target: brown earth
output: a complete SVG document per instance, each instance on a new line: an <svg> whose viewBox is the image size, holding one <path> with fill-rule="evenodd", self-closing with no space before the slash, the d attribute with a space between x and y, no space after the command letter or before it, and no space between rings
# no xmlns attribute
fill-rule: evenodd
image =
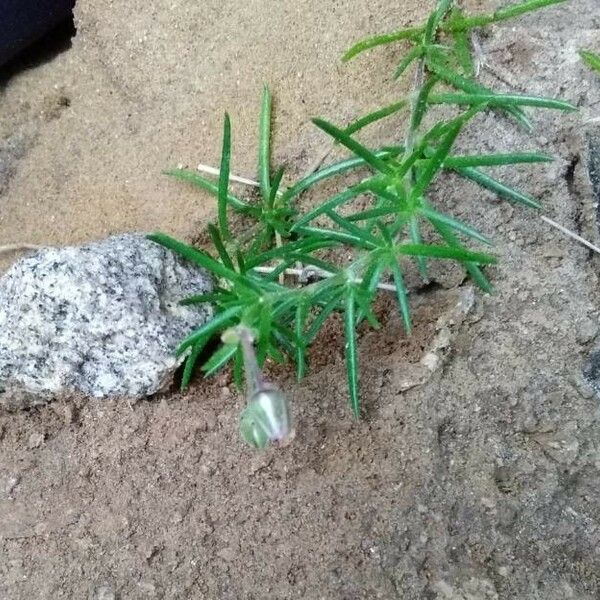
<svg viewBox="0 0 600 600"><path fill-rule="evenodd" d="M477 307L456 334L448 363L425 384L401 393L406 360L416 360L429 341L448 292L429 288L416 295L418 335L407 343L391 315L383 335L364 332L361 385L367 418L353 423L346 405L345 379L335 323L314 356L315 371L300 384L281 371L277 379L290 393L297 418L295 439L288 447L253 453L238 439L237 419L242 404L227 375L196 383L187 395L171 394L135 404L69 398L29 412L0 414L0 599L117 598L342 598L586 600L600 597L600 414L597 397L581 380L581 366L598 335L598 258L545 225L534 212L514 207L450 177L437 185L439 203L495 237L501 264L490 272L498 293L477 298ZM160 2L79 0L73 48L3 81L0 104L0 241L63 244L97 238L116 231L161 229L192 240L214 213L211 198L159 175L165 167L218 161L222 112L227 108L234 122L236 174L253 176L259 92L265 80L277 96L276 155L294 175L304 172L328 145L307 120L318 114L342 123L405 92L389 79L398 49L380 50L343 67L338 57L354 39L421 20L430 3L338 0ZM496 114L479 119L461 143L471 151L540 148L559 157L544 168L518 168L504 177L541 198L548 216L597 241L592 194L586 172L585 134L600 111L600 84L577 60L578 47L600 48L600 11L596 0L573 0L567 4L491 30L481 41L487 64L481 78L496 87L564 97L581 107L580 115L535 112L536 131L530 138ZM394 129L376 126L366 138L381 143L394 139ZM442 289L461 283L455 272L439 271ZM492 3L471 2L476 10ZM4 254L2 268L15 258Z"/></svg>

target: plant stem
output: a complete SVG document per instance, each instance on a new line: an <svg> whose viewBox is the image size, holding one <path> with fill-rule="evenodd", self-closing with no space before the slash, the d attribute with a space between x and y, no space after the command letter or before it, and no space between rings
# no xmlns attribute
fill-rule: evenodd
<svg viewBox="0 0 600 600"><path fill-rule="evenodd" d="M592 243L573 232L558 223L547 217L542 215L540 219L551 226L555 228L567 236L580 243L596 253L600 254L600 248Z"/></svg>
<svg viewBox="0 0 600 600"><path fill-rule="evenodd" d="M252 334L248 328L242 325L238 329L239 338L243 354L247 388L247 395L249 399L258 391L264 387L264 380L256 358L256 354L254 348L254 340Z"/></svg>

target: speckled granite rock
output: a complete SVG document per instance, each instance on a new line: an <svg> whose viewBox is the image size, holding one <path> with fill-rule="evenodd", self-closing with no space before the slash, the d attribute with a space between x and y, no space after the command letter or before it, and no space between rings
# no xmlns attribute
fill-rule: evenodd
<svg viewBox="0 0 600 600"><path fill-rule="evenodd" d="M177 301L189 294L209 291L212 287L211 276L139 234L124 234L79 247L53 248L43 249L17 262L0 280L0 403L10 408L25 407L41 403L65 393L78 392L95 397L125 396L135 398L150 395L168 386L179 363L173 352L180 340L213 315L210 306L182 307Z"/></svg>

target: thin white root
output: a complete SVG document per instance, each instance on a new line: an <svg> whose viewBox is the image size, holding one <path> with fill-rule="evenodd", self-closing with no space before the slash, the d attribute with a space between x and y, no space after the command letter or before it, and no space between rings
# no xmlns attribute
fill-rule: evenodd
<svg viewBox="0 0 600 600"><path fill-rule="evenodd" d="M471 34L471 43L473 51L474 57L474 71L475 77L479 77L482 66L486 65L484 52L477 31L473 30Z"/></svg>
<svg viewBox="0 0 600 600"><path fill-rule="evenodd" d="M20 244L12 244L4 245L0 246L0 254L8 253L13 252L20 252L24 251L37 250L42 248L43 246L28 244Z"/></svg>
<svg viewBox="0 0 600 600"><path fill-rule="evenodd" d="M238 183L249 186L254 187L259 187L259 182L246 178L230 174L229 179L232 182ZM213 175L218 177L220 174L220 170L214 167L208 165L200 164L196 167L198 171Z"/></svg>
<svg viewBox="0 0 600 600"><path fill-rule="evenodd" d="M316 277L324 279L333 277L335 274L318 268L309 266L310 267L298 268L287 268L283 274L297 278L299 282L305 283L312 277ZM275 267L258 266L253 269L253 270L260 273L267 274L272 273L275 269ZM378 284L378 289L396 293L396 287L391 284L382 283ZM361 283L362 279L358 279L356 283Z"/></svg>
<svg viewBox="0 0 600 600"><path fill-rule="evenodd" d="M569 230L563 226L549 218L545 216L540 216L541 220L563 233L563 234L580 243L596 253L600 254L600 248L592 243L573 232Z"/></svg>

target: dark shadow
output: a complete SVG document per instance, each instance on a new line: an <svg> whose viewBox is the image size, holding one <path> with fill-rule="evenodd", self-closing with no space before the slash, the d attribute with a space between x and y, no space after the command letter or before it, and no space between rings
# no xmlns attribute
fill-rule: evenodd
<svg viewBox="0 0 600 600"><path fill-rule="evenodd" d="M73 38L76 33L72 9L76 0L52 0L54 8L47 14L37 12L45 1L33 2L36 6L30 14L10 14L14 22L9 25L0 25L0 86L6 84L11 77L25 70L37 67L50 61L61 53L71 48ZM4 12L10 11L10 1L0 9L0 21ZM29 0L17 0L21 3L20 10L24 10ZM22 20L17 19L22 16Z"/></svg>

